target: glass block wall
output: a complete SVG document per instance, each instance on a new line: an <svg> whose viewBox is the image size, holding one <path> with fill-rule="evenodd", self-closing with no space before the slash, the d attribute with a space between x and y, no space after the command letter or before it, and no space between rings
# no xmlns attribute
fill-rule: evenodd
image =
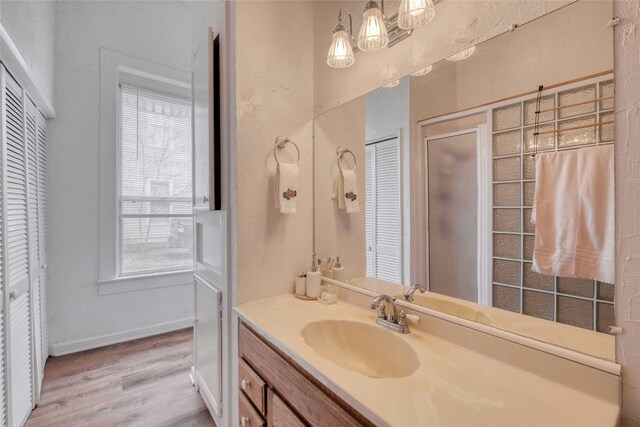
<svg viewBox="0 0 640 427"><path fill-rule="evenodd" d="M613 299L613 285L594 281L541 275L531 270L535 228L530 222L535 182L535 163L531 155L533 151L536 99L533 95L531 99L494 109L492 113L493 151L493 305L499 308L602 332L608 332L608 327L614 324ZM613 80L605 80L564 91L561 87L556 93L542 96L539 132L556 130L560 132L538 135L538 152L565 150L601 144L613 144L614 124L561 131L585 125L613 121Z"/></svg>

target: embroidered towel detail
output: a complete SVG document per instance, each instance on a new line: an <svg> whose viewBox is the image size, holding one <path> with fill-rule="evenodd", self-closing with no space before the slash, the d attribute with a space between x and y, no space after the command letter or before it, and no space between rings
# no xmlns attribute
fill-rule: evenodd
<svg viewBox="0 0 640 427"><path fill-rule="evenodd" d="M274 197L275 207L279 209L281 213L297 213L297 201L298 193L297 189L298 185L298 178L299 172L297 164L291 163L282 163L282 161L276 170L275 181L275 188Z"/></svg>
<svg viewBox="0 0 640 427"><path fill-rule="evenodd" d="M536 160L536 179L534 201L531 222L536 224L533 257L533 270L539 273L564 277L585 278L614 284L615 275L614 252L615 239L614 218L614 156L613 145L607 145L560 152L539 154Z"/></svg>

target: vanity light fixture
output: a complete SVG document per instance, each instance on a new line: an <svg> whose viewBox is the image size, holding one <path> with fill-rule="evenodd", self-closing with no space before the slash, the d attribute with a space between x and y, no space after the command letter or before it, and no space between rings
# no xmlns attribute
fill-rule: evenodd
<svg viewBox="0 0 640 427"><path fill-rule="evenodd" d="M460 61L469 58L475 51L476 46L472 46L472 47L463 51L453 55L447 58L446 59L450 61Z"/></svg>
<svg viewBox="0 0 640 427"><path fill-rule="evenodd" d="M435 8L432 0L402 0L398 12L397 24L401 29L410 30L420 27L433 19L435 15Z"/></svg>
<svg viewBox="0 0 640 427"><path fill-rule="evenodd" d="M426 75L432 71L433 67L434 66L430 65L429 66L422 68L412 73L411 72L411 76L417 77Z"/></svg>
<svg viewBox="0 0 640 427"><path fill-rule="evenodd" d="M383 11L375 0L370 0L366 5L357 41L358 48L366 52L373 52L384 48L388 45L389 41L386 24L386 20Z"/></svg>
<svg viewBox="0 0 640 427"><path fill-rule="evenodd" d="M398 86L399 82L399 79L396 79L382 86L385 88L392 88Z"/></svg>
<svg viewBox="0 0 640 427"><path fill-rule="evenodd" d="M352 18L351 14L345 9L340 9L338 17L338 23L334 29L332 42L327 55L327 64L334 68L346 68L352 65L355 61L352 43L353 39ZM349 31L348 33L342 23L342 16L343 10L349 17Z"/></svg>
<svg viewBox="0 0 640 427"><path fill-rule="evenodd" d="M341 9L338 16L338 23L333 32L332 42L327 55L327 64L334 68L347 68L355 62L354 52L361 50L367 52L374 52L394 45L409 37L415 28L432 20L435 15L434 0L402 0L401 7L398 12L387 19L384 8L384 0L368 0L364 9L362 22L355 40L353 36L352 25L352 15L345 9ZM348 33L342 23L343 12L349 15L349 31Z"/></svg>

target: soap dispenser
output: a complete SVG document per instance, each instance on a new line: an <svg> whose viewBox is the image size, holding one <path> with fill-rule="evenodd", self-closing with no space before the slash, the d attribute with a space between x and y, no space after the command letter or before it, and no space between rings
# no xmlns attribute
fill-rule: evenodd
<svg viewBox="0 0 640 427"><path fill-rule="evenodd" d="M341 264L340 260L340 256L336 257L336 261L332 269L333 275L333 279L340 281L344 281L344 275L345 277L344 269Z"/></svg>
<svg viewBox="0 0 640 427"><path fill-rule="evenodd" d="M316 298L320 296L321 282L321 273L318 268L319 264L315 258L315 252L312 257L311 270L307 272L306 285L306 296L312 298Z"/></svg>

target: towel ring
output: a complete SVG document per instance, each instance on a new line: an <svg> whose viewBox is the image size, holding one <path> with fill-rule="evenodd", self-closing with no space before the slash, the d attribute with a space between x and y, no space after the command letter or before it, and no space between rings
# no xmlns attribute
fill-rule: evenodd
<svg viewBox="0 0 640 427"><path fill-rule="evenodd" d="M284 149L287 143L291 143L295 148L297 153L297 158L296 163L299 162L300 158L300 152L298 147L293 141L288 138L279 136L280 137L276 137L275 141L275 145L273 153L274 158L276 161L278 166L280 165L279 158L278 160L277 153L278 149Z"/></svg>
<svg viewBox="0 0 640 427"><path fill-rule="evenodd" d="M347 153L351 154L352 157L354 162L354 168L349 170L355 170L357 165L357 160L355 154L349 149L343 147L339 147L336 149L337 157L337 161L341 174L343 171L341 164L341 160L342 160L344 155Z"/></svg>

